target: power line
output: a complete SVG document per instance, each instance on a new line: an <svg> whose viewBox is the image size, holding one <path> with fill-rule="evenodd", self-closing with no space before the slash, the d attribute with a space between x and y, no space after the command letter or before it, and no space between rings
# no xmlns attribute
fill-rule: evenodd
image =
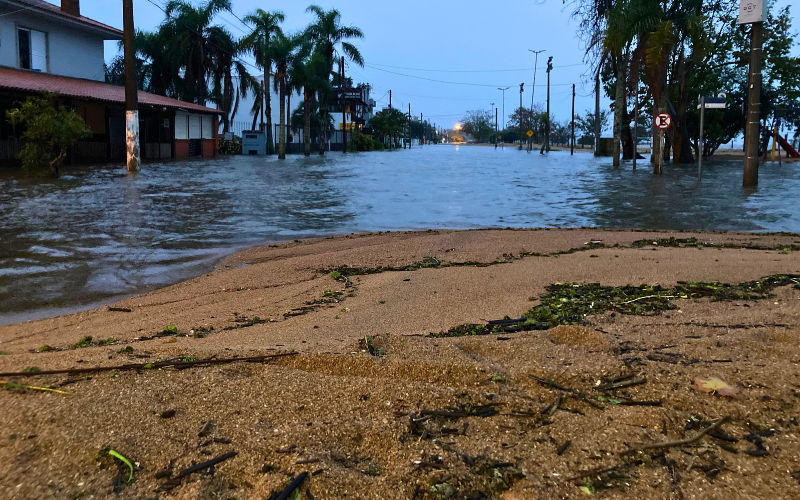
<svg viewBox="0 0 800 500"><path fill-rule="evenodd" d="M459 82L446 81L411 75L391 71L376 67L366 63L365 66L376 70L401 76L439 83L470 86L489 87L496 88L502 85L479 84L475 83ZM550 86L571 86L573 83L562 83L560 84L550 84ZM540 84L539 86L546 86L546 84Z"/></svg>
<svg viewBox="0 0 800 500"><path fill-rule="evenodd" d="M483 70L451 70L429 69L402 67L382 64L374 63L370 63L374 66L376 66L415 71L432 72L455 73L483 73L506 72L512 72L533 71L535 68L505 69ZM554 66L554 68L559 68L581 66L586 66L582 63L578 63L576 64Z"/></svg>

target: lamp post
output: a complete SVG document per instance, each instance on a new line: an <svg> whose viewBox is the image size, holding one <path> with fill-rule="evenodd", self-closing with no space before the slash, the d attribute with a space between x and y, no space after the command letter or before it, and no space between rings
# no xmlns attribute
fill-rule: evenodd
<svg viewBox="0 0 800 500"><path fill-rule="evenodd" d="M533 84L532 92L531 105L531 130L533 125L532 121L533 119L533 111L535 91L536 79L536 74L538 67L538 54L545 51L545 49L540 50L536 51L536 50L529 49L529 51L535 54L535 64ZM529 139L529 143L528 152L530 152L532 145L532 139Z"/></svg>
<svg viewBox="0 0 800 500"><path fill-rule="evenodd" d="M510 88L511 87L507 87L503 88L499 88L497 89L502 91L503 99L503 103L502 107L504 119L502 130L503 129L504 131L505 127L505 111L504 107L505 103L505 96L504 92Z"/></svg>

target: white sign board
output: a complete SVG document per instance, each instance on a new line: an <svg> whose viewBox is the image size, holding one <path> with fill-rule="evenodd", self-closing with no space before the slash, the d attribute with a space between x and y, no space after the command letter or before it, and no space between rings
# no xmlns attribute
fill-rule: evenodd
<svg viewBox="0 0 800 500"><path fill-rule="evenodd" d="M767 16L768 0L740 0L739 11L739 24L748 24L766 21Z"/></svg>

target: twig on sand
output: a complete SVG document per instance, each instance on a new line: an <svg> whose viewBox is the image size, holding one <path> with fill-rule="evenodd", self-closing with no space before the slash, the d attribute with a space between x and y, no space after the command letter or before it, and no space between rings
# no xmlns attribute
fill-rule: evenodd
<svg viewBox="0 0 800 500"><path fill-rule="evenodd" d="M6 388L29 389L34 390L45 391L50 392L67 395L71 395L71 392L63 391L46 387L42 387L32 386L24 384L19 384L11 382L6 382L0 381L0 383Z"/></svg>
<svg viewBox="0 0 800 500"><path fill-rule="evenodd" d="M297 355L300 353L293 351L292 352L258 356L241 358L215 359L209 359L194 361L172 361L153 363L98 367L74 369L46 370L31 372L12 372L0 373L0 376L36 376L58 374L70 374L87 373L109 371L120 371L146 369L154 369L172 366L191 366L209 364L224 364L238 362L253 362L264 361L269 359Z"/></svg>
<svg viewBox="0 0 800 500"><path fill-rule="evenodd" d="M276 496L270 496L270 500L279 500L287 500L291 495L302 483L308 476L308 472L303 472L297 476L281 493Z"/></svg>
<svg viewBox="0 0 800 500"><path fill-rule="evenodd" d="M583 393L557 383L553 380L542 378L529 374L529 377L549 388L553 388L567 392L569 397L582 401L597 409L604 409L604 407L595 401L591 399L591 397Z"/></svg>
<svg viewBox="0 0 800 500"><path fill-rule="evenodd" d="M607 384L596 387L595 390L599 391L603 391L612 390L643 384L647 382L647 379L644 377L640 377Z"/></svg>
<svg viewBox="0 0 800 500"><path fill-rule="evenodd" d="M693 437L681 440L670 441L639 446L627 449L619 453L620 456L631 454L647 450L674 447L679 446L683 446L694 443L704 436L729 420L731 416L725 416L711 424L710 426L701 431Z"/></svg>
<svg viewBox="0 0 800 500"><path fill-rule="evenodd" d="M180 476L187 476L191 474L212 466L229 459L235 457L238 453L233 451L209 460L184 469L180 472Z"/></svg>

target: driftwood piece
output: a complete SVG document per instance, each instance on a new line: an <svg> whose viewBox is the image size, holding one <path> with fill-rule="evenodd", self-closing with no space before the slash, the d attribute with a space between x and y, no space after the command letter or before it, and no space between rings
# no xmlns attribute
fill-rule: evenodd
<svg viewBox="0 0 800 500"><path fill-rule="evenodd" d="M74 369L48 370L33 372L12 372L0 373L0 376L36 376L58 374L70 374L87 373L109 371L120 371L146 369L154 369L173 366L184 366L189 367L197 365L225 364L237 362L253 362L264 361L275 358L298 355L297 351L292 352L241 358L213 359L211 358L203 360L185 362L183 361L173 361L153 363L123 365Z"/></svg>
<svg viewBox="0 0 800 500"><path fill-rule="evenodd" d="M191 474L212 466L234 457L238 454L232 451L225 454L209 460L184 469L180 472L180 476L187 476Z"/></svg>
<svg viewBox="0 0 800 500"><path fill-rule="evenodd" d="M308 472L303 472L296 477L282 492L275 497L275 500L287 500L290 496L302 483L309 476Z"/></svg>
<svg viewBox="0 0 800 500"><path fill-rule="evenodd" d="M711 424L710 426L696 434L694 437L685 439L639 446L627 449L618 454L622 456L646 450L657 449L689 445L699 440L704 436L729 420L731 416L725 416Z"/></svg>

